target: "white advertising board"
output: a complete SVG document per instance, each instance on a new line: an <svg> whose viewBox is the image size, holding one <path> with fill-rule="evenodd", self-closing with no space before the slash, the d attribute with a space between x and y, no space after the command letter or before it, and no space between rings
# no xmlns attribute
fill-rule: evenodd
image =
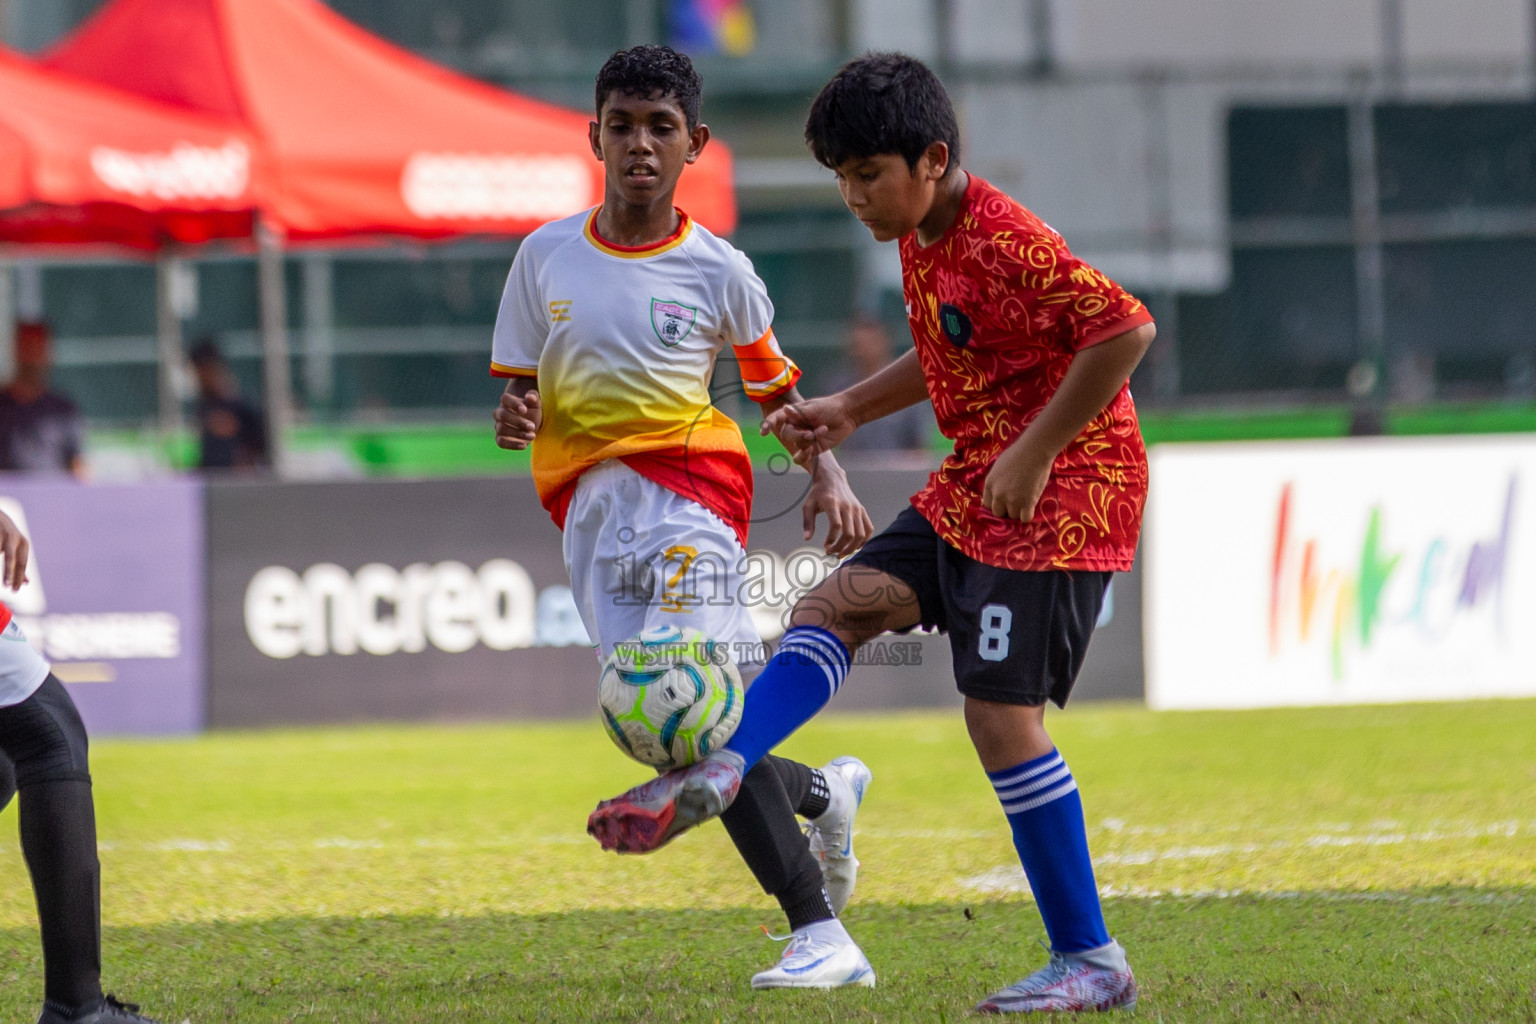
<svg viewBox="0 0 1536 1024"><path fill-rule="evenodd" d="M1144 622L1148 704L1159 709L1243 708L1536 696L1536 438L1512 436L1156 446L1151 456L1151 490L1142 549L1145 559Z"/></svg>

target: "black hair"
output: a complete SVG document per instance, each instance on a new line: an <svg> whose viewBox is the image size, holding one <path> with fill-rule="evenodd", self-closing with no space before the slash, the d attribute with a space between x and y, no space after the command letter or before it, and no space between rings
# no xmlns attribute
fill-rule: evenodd
<svg viewBox="0 0 1536 1024"><path fill-rule="evenodd" d="M914 170L921 155L932 143L942 141L949 147L949 172L959 168L960 134L953 104L935 73L919 60L901 53L877 52L859 57L842 66L814 100L806 123L805 137L817 162L834 169L851 159L896 153Z"/></svg>
<svg viewBox="0 0 1536 1024"><path fill-rule="evenodd" d="M195 365L205 362L216 363L223 363L223 355L217 342L212 336L204 336L197 339L188 352L187 359Z"/></svg>
<svg viewBox="0 0 1536 1024"><path fill-rule="evenodd" d="M699 125L702 97L702 82L689 57L663 45L644 44L615 52L601 68L596 79L595 108L599 116L610 94L615 91L634 97L659 100L671 95L684 114L689 132Z"/></svg>

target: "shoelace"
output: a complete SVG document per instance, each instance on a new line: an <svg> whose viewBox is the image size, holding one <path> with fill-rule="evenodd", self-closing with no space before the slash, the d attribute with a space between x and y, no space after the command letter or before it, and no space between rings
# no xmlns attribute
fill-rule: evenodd
<svg viewBox="0 0 1536 1024"><path fill-rule="evenodd" d="M787 940L788 944L781 953L781 961L801 953L815 942L810 935L792 933L782 936L773 935L766 926L760 925L760 929L769 940L782 942Z"/></svg>
<svg viewBox="0 0 1536 1024"><path fill-rule="evenodd" d="M1045 950L1049 958L1048 963L1010 988L1021 988L1038 978L1042 984L1052 984L1062 979L1070 972L1070 968L1064 955L1054 950L1044 941L1037 939L1037 943Z"/></svg>
<svg viewBox="0 0 1536 1024"><path fill-rule="evenodd" d="M819 828L810 821L801 822L801 830L811 848L813 856L820 862L824 862L826 858L826 850L823 836Z"/></svg>

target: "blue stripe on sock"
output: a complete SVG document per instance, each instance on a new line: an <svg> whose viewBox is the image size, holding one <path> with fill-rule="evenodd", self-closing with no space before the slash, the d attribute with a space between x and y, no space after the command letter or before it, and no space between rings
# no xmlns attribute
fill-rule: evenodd
<svg viewBox="0 0 1536 1024"><path fill-rule="evenodd" d="M851 660L848 650L835 634L818 627L796 626L786 632L779 648L747 692L741 721L725 748L741 756L749 768L825 706L840 687L848 671Z"/></svg>
<svg viewBox="0 0 1536 1024"><path fill-rule="evenodd" d="M1002 771L988 773L1010 824L1015 846L1055 951L1071 953L1097 948L1109 942L1087 843L1081 800L1075 780L1059 753L1054 752Z"/></svg>

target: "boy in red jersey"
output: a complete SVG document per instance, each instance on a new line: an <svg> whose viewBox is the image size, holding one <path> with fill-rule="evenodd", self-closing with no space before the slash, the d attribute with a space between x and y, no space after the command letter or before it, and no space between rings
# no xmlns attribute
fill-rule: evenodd
<svg viewBox="0 0 1536 1024"><path fill-rule="evenodd" d="M756 683L734 738L712 758L599 805L588 827L609 849L646 850L719 811L733 796L732 780L826 704L848 671L852 650L885 632L923 625L948 631L970 736L1001 802L1051 941L1050 964L977 1005L982 1012L1082 1011L1134 1006L1137 989L1122 948L1104 927L1076 782L1043 726L1046 702L1064 705L1077 675L1112 572L1130 569L1146 495L1147 461L1126 381L1156 333L1145 306L1071 253L1060 236L1014 200L958 167L958 125L943 86L926 66L901 54L871 54L844 66L814 102L805 133L817 160L835 171L844 201L878 241L899 240L905 297L915 348L869 379L835 395L792 405L766 418L764 427L793 434L803 452L834 447L860 425L931 397L940 428L956 449L895 522L797 604L779 652Z"/></svg>

